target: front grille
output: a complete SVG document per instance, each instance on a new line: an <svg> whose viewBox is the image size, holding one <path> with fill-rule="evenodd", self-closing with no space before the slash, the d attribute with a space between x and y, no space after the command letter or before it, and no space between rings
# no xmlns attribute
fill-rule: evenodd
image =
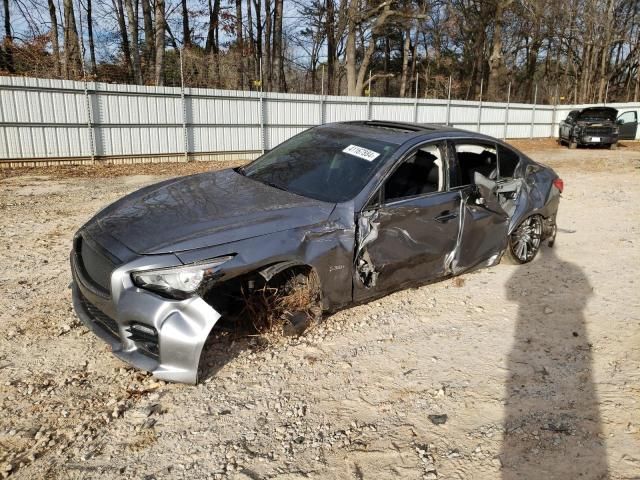
<svg viewBox="0 0 640 480"><path fill-rule="evenodd" d="M584 135L591 136L608 136L612 134L612 127L604 126L589 126L584 128Z"/></svg>
<svg viewBox="0 0 640 480"><path fill-rule="evenodd" d="M115 266L113 262L105 255L99 252L97 248L89 241L81 237L77 241L75 248L78 262L78 266L82 271L83 277L91 283L93 287L104 293L110 293L110 286L111 274Z"/></svg>
<svg viewBox="0 0 640 480"><path fill-rule="evenodd" d="M85 298L79 291L78 293L80 301L84 309L92 320L117 339L120 340L118 325L116 321L104 313Z"/></svg>

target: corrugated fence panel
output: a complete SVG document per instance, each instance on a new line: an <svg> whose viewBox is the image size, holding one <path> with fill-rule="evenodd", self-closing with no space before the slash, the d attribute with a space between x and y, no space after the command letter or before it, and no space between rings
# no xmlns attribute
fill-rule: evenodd
<svg viewBox="0 0 640 480"><path fill-rule="evenodd" d="M573 109L588 106L511 104L454 100L345 97L187 88L138 86L14 77L0 77L0 159L14 159L142 155L184 155L185 149L190 153L212 153L255 152L271 148L309 127L323 123L356 120L377 120L445 124L502 138L548 137L557 134L558 124ZM614 104L621 112L632 109L640 112L640 104Z"/></svg>

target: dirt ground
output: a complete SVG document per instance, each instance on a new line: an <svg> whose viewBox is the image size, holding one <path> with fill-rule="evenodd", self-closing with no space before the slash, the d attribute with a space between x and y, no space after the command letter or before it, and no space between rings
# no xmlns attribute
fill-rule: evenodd
<svg viewBox="0 0 640 480"><path fill-rule="evenodd" d="M203 358L208 372L200 386L165 384L120 362L75 318L71 305L68 255L73 233L98 209L128 192L170 176L214 167L210 164L28 169L0 173L0 477L22 478L283 478L406 479L640 478L640 215L640 148L631 142L617 151L561 148L549 141L514 142L535 159L554 167L566 183L558 220L560 229L554 249L546 247L529 266L501 265L425 287L399 292L372 303L341 311L304 336L266 344L253 337L210 346Z"/></svg>

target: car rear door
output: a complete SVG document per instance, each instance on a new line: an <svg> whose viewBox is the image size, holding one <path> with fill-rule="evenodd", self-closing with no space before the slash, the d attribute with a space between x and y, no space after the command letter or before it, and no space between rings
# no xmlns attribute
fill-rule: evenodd
<svg viewBox="0 0 640 480"><path fill-rule="evenodd" d="M446 143L431 143L419 147L411 152L399 162L369 203L358 216L358 226L354 280L354 301L387 293L411 284L420 283L435 279L447 274L447 258L454 249L458 238L458 217L460 210L460 191L448 191L446 181ZM416 150L425 151L422 160L416 159ZM427 155L436 156L436 160L430 159ZM430 160L434 166L429 167Z"/></svg>
<svg viewBox="0 0 640 480"><path fill-rule="evenodd" d="M619 130L619 139L624 140L634 140L636 137L638 124L637 111L626 111L619 115L617 119Z"/></svg>
<svg viewBox="0 0 640 480"><path fill-rule="evenodd" d="M456 274L479 265L491 263L497 260L506 247L509 218L501 205L497 187L500 176L498 162L498 152L496 144L489 141L475 139L455 140L450 143L451 173L450 184L452 189L460 192L460 229L459 240L451 264L451 273Z"/></svg>

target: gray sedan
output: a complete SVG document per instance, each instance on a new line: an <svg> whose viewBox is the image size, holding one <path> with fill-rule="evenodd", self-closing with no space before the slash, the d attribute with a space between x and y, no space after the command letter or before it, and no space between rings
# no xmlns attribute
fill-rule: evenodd
<svg viewBox="0 0 640 480"><path fill-rule="evenodd" d="M440 126L371 121L326 124L300 133L244 167L204 173L165 181L136 191L102 210L75 234L71 256L74 307L82 322L112 346L114 355L164 380L197 383L200 354L212 329L231 326L256 313L255 305L247 309L252 293L288 296L291 292L306 290L305 303L281 311L290 330L300 331L326 313L407 288L499 263L503 255L516 264L532 261L544 240L552 244L556 234L556 215L563 183L554 172L500 141L485 135ZM265 302L264 307L279 305Z"/></svg>

